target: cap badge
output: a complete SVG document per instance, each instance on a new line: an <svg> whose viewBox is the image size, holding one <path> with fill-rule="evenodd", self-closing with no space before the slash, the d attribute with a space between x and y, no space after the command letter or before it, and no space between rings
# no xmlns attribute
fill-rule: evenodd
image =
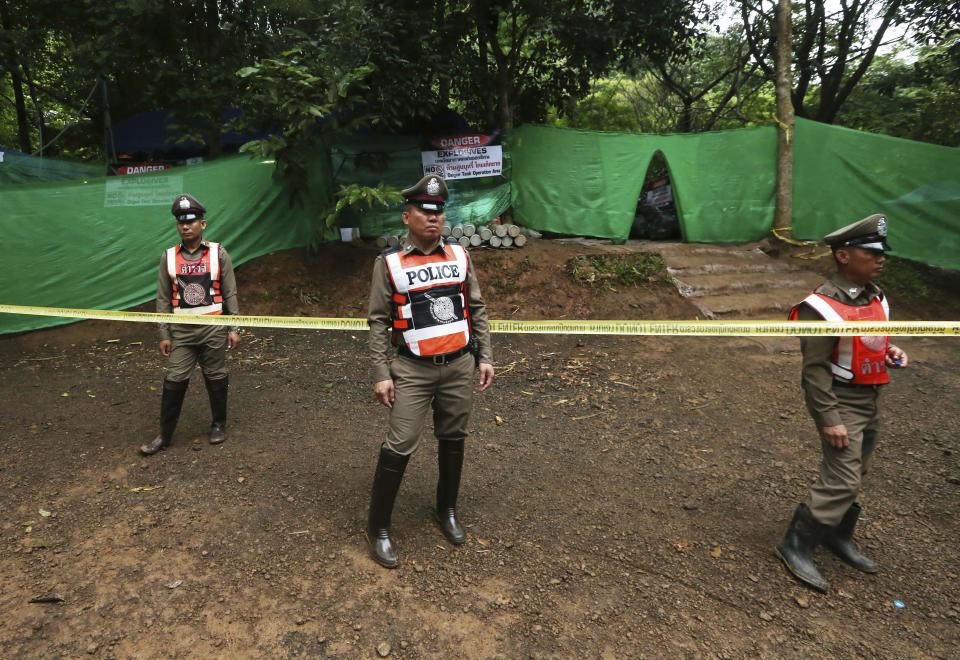
<svg viewBox="0 0 960 660"><path fill-rule="evenodd" d="M440 192L440 184L436 178L432 178L428 181L426 189L428 194L433 195L438 195Z"/></svg>
<svg viewBox="0 0 960 660"><path fill-rule="evenodd" d="M179 204L180 208L185 209L189 209L190 207L190 203L188 199L184 197L179 200Z"/></svg>
<svg viewBox="0 0 960 660"><path fill-rule="evenodd" d="M877 232L879 236L884 237L887 235L887 225L885 217L880 217L877 222Z"/></svg>
<svg viewBox="0 0 960 660"><path fill-rule="evenodd" d="M851 297L855 297L858 293L859 289L856 287L852 287L849 289L849 293Z"/></svg>

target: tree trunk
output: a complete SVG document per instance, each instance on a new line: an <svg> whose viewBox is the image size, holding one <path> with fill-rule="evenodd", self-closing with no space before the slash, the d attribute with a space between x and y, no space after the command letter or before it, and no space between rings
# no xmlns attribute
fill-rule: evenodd
<svg viewBox="0 0 960 660"><path fill-rule="evenodd" d="M23 92L23 81L20 71L16 50L11 40L9 48L2 55L10 73L17 119L17 129L19 150L29 154L31 150L30 128L26 110L25 98ZM3 2L0 6L0 27L11 35L13 31L7 3Z"/></svg>
<svg viewBox="0 0 960 660"><path fill-rule="evenodd" d="M775 87L777 107L778 138L777 169L775 201L774 229L786 229L792 226L792 181L794 118L794 110L791 98L792 17L790 0L778 0L776 20L777 45L775 67Z"/></svg>

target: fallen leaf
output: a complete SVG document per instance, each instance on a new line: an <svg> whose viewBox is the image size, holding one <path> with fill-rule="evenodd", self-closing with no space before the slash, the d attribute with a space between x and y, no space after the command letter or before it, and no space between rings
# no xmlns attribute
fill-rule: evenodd
<svg viewBox="0 0 960 660"><path fill-rule="evenodd" d="M717 558L721 557L722 555L722 550L718 545L717 547L713 548L710 553L712 557Z"/></svg>
<svg viewBox="0 0 960 660"><path fill-rule="evenodd" d="M691 547L690 541L682 541L675 543L673 546L677 552L685 553L689 551Z"/></svg>
<svg viewBox="0 0 960 660"><path fill-rule="evenodd" d="M238 483L243 483L245 480L245 478L241 476L237 478Z"/></svg>
<svg viewBox="0 0 960 660"><path fill-rule="evenodd" d="M159 486L151 486L135 487L131 489L130 488L131 492L143 492L155 490L164 487L161 485Z"/></svg>
<svg viewBox="0 0 960 660"><path fill-rule="evenodd" d="M43 509L39 509L38 513L43 517L47 517L51 516L51 512L48 511Z"/></svg>
<svg viewBox="0 0 960 660"><path fill-rule="evenodd" d="M498 415L495 415L495 419L497 424L499 425L503 423L503 421L504 421L502 417Z"/></svg>
<svg viewBox="0 0 960 660"><path fill-rule="evenodd" d="M70 394L66 393L66 392L61 394L61 397L68 397L69 395Z"/></svg>
<svg viewBox="0 0 960 660"><path fill-rule="evenodd" d="M119 339L109 339L111 340L106 340L106 343L118 343L119 341Z"/></svg>
<svg viewBox="0 0 960 660"><path fill-rule="evenodd" d="M490 542L487 540L481 538L477 538L477 541L480 545L485 546L489 546Z"/></svg>
<svg viewBox="0 0 960 660"><path fill-rule="evenodd" d="M182 580L178 580L174 582L166 585L168 589L174 589L181 585L182 584Z"/></svg>

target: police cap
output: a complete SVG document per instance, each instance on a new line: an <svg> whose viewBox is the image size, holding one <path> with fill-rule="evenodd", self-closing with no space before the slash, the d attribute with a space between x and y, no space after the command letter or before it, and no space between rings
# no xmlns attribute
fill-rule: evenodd
<svg viewBox="0 0 960 660"><path fill-rule="evenodd" d="M844 247L859 247L865 249L887 251L891 249L886 241L887 231L887 223L886 216L882 214L873 214L863 219L839 229L825 236L824 241L834 250Z"/></svg>
<svg viewBox="0 0 960 660"><path fill-rule="evenodd" d="M173 203L171 211L178 221L182 218L187 220L191 220L204 217L206 208L194 197L186 193L177 195Z"/></svg>
<svg viewBox="0 0 960 660"><path fill-rule="evenodd" d="M401 191L401 195L405 198L406 203L416 206L426 211L433 211L439 213L443 211L445 203L449 196L449 192L443 179L439 176L431 174L424 177L413 186Z"/></svg>

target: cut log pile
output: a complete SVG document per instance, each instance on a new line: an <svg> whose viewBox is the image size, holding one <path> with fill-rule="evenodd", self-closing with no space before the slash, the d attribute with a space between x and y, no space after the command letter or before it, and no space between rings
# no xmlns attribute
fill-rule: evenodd
<svg viewBox="0 0 960 660"><path fill-rule="evenodd" d="M442 236L448 240L456 241L462 246L468 248L492 248L496 249L524 247L529 237L522 230L520 226L513 224L492 224L485 226L479 226L472 224L463 224L452 226L445 225L442 230ZM378 248L383 249L396 246L402 241L404 234L388 234L377 238L376 243Z"/></svg>

